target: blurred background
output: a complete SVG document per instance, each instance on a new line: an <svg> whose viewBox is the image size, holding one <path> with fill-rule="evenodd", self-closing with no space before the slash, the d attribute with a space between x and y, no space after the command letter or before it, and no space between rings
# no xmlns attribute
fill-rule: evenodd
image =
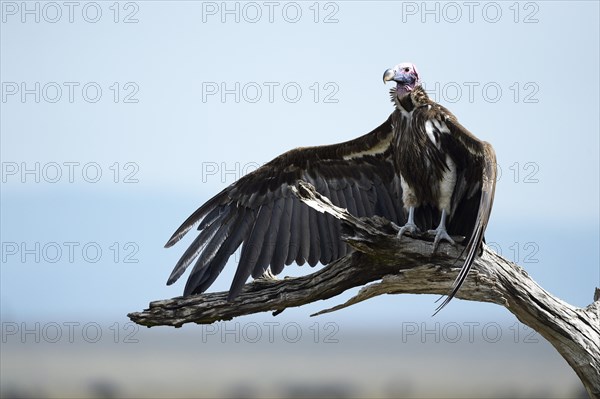
<svg viewBox="0 0 600 399"><path fill-rule="evenodd" d="M1 313L2 331L0 377L2 397L586 397L582 386L571 368L546 341L499 306L455 300L433 319L434 296L382 296L332 314L310 318L310 314L345 301L357 291L277 315L258 314L215 325L145 329L130 323L125 314L146 308L149 301L181 295L187 274L172 287L164 283L192 236L167 251L162 247L176 227L196 208L226 186L289 148L341 142L364 134L384 121L392 110L387 87L380 82L384 70L406 60L415 63L432 98L449 108L469 130L495 146L501 171L487 240L490 247L522 266L545 289L574 306L588 306L599 283L599 2L536 1L532 2L202 2L198 1L68 2L2 2L0 31L1 227ZM228 290L237 260L233 256L211 290ZM313 270L292 265L282 275L304 275Z"/></svg>

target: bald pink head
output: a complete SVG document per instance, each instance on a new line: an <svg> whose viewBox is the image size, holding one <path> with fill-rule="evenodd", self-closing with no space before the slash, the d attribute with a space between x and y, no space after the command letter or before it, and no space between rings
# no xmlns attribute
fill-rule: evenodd
<svg viewBox="0 0 600 399"><path fill-rule="evenodd" d="M408 62L397 64L396 66L385 71L383 78L384 83L388 81L395 81L397 85L396 89L398 98L408 93L421 84L418 71L415 65Z"/></svg>

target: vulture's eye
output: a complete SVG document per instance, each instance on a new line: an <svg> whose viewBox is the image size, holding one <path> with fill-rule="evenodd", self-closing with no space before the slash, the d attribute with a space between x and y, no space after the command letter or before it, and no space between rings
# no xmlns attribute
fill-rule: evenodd
<svg viewBox="0 0 600 399"><path fill-rule="evenodd" d="M406 72L409 72L410 70L411 69L407 67L403 70Z"/></svg>

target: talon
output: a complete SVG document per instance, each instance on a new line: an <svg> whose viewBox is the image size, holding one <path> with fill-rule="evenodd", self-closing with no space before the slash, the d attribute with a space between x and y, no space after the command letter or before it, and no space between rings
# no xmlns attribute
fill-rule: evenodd
<svg viewBox="0 0 600 399"><path fill-rule="evenodd" d="M407 223L402 227L401 227L397 235L397 238L401 238L405 233L415 234L419 232L419 229L417 225L413 223Z"/></svg>
<svg viewBox="0 0 600 399"><path fill-rule="evenodd" d="M455 241L449 236L446 230L442 228L442 229L439 228L435 230L430 230L429 229L428 234L436 235L433 244L433 252L434 254L438 247L441 240L445 240L451 244L452 246L456 245Z"/></svg>

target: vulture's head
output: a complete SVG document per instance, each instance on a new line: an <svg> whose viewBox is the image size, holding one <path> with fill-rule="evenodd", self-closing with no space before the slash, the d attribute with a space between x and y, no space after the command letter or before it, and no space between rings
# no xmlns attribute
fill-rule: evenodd
<svg viewBox="0 0 600 399"><path fill-rule="evenodd" d="M416 66L413 64L408 62L399 64L392 68L388 69L384 72L383 79L384 83L390 81L394 81L397 83L396 90L396 95L399 99L413 90L421 84Z"/></svg>

